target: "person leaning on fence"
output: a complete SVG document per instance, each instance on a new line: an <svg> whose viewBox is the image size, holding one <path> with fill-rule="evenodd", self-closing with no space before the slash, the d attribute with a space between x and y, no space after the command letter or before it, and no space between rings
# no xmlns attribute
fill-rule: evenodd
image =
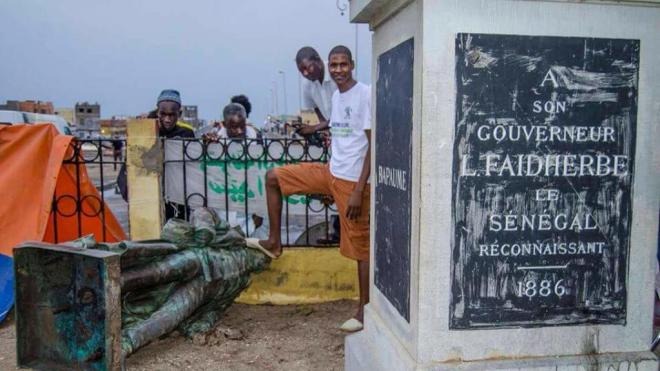
<svg viewBox="0 0 660 371"><path fill-rule="evenodd" d="M317 51L311 47L307 46L302 48L297 52L295 61L298 69L301 74L305 79L302 84L302 109L310 109L314 110L319 120L325 126L313 128L317 131L327 127L327 121L330 117L332 102L332 95L337 89L337 85L325 70L324 64Z"/></svg>
<svg viewBox="0 0 660 371"><path fill-rule="evenodd" d="M158 132L158 136L162 138L194 138L194 133L191 128L178 122L181 115L181 99L180 94L177 90L167 89L162 91L158 97L156 110L150 112L147 118L156 118ZM183 205L171 202L165 205L165 220L175 217L185 218L183 217L190 214L190 209ZM121 194L123 199L128 202L128 191L126 165L122 164L117 180L117 185Z"/></svg>
<svg viewBox="0 0 660 371"><path fill-rule="evenodd" d="M252 109L252 105L249 99L246 95L240 94L241 95L232 96L229 103L237 103L241 105L245 108L246 114L246 128L250 128L251 130L255 132L255 138L261 138L261 132L256 129L254 125L250 122L249 117Z"/></svg>
<svg viewBox="0 0 660 371"><path fill-rule="evenodd" d="M330 117L332 105L332 96L337 89L337 85L326 70L323 62L317 51L313 47L306 46L299 49L295 58L295 62L299 72L305 79L302 84L302 105L301 109L314 109L320 124L312 125L295 125L297 133L305 137L310 144L328 146L328 137L318 135L322 132L325 133L328 126L328 120ZM333 231L330 235L330 239L319 239L318 242L324 244L330 244L339 242L341 232L338 218L334 215L332 219ZM322 200L325 203L333 203L332 198Z"/></svg>
<svg viewBox="0 0 660 371"><path fill-rule="evenodd" d="M194 133L192 129L179 123L179 118L182 112L181 107L182 106L180 94L177 90L167 89L161 92L157 100L157 115L158 133L159 137L168 139L177 138L195 138ZM172 202L165 202L165 220L172 218L186 219L190 216L191 212L188 206Z"/></svg>
<svg viewBox="0 0 660 371"><path fill-rule="evenodd" d="M237 103L244 107L246 115L246 122L251 112L252 105L251 104L248 97L242 94L234 96L233 95L230 99L230 103Z"/></svg>
<svg viewBox="0 0 660 371"><path fill-rule="evenodd" d="M306 110L314 110L320 123L313 125L293 125L296 129L296 133L305 137L310 144L317 145L322 145L323 141L327 143L327 135L328 121L330 117L332 105L332 95L337 89L337 85L326 70L324 64L317 51L311 47L307 46L300 48L296 55L295 62L299 72L305 79L302 83L301 109Z"/></svg>
<svg viewBox="0 0 660 371"><path fill-rule="evenodd" d="M210 141L214 141L221 138L238 139L257 139L257 133L255 129L247 125L246 117L247 117L245 108L241 104L235 103L231 103L223 108L223 125L205 136L205 140Z"/></svg>
<svg viewBox="0 0 660 371"><path fill-rule="evenodd" d="M303 163L284 166L270 170L266 176L267 200L270 225L268 240L246 239L247 246L258 250L274 259L282 254L281 237L281 222L282 196L294 194L328 194L333 196L339 212L341 229L340 246L340 254L357 261L360 296L359 308L354 318L348 320L340 328L345 331L358 331L362 329L363 309L369 298L369 208L370 192L368 183L370 175L370 161L371 95L369 86L354 80L352 76L354 65L350 50L344 46L337 46L331 50L329 57L329 72L339 88L332 96L332 108L330 116L330 125L332 137L332 155L329 165L318 163Z"/></svg>
<svg viewBox="0 0 660 371"><path fill-rule="evenodd" d="M157 113L158 133L159 137L170 138L194 138L194 132L189 126L181 124L178 119L181 115L181 106L182 106L180 94L177 90L167 89L161 92L157 101Z"/></svg>

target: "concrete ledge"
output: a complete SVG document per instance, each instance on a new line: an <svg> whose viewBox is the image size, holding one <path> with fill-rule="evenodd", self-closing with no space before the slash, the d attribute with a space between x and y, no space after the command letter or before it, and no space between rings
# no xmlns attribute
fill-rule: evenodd
<svg viewBox="0 0 660 371"><path fill-rule="evenodd" d="M386 370L411 371L416 369L415 361L384 323L377 313L372 309L370 305L365 306L365 327L363 331L350 335L345 337L345 371L351 371L366 370L375 371Z"/></svg>
<svg viewBox="0 0 660 371"><path fill-rule="evenodd" d="M546 0L544 1L557 2L590 3L603 3L612 5L639 6L660 6L660 0ZM525 1L538 1L536 0L522 0Z"/></svg>
<svg viewBox="0 0 660 371"><path fill-rule="evenodd" d="M436 365L421 369L438 371L451 370L467 371L490 370L570 371L621 371L625 370L636 371L658 371L658 360L652 352L634 352L630 353L603 354L590 356L573 356L504 360L490 360L474 362L464 362Z"/></svg>
<svg viewBox="0 0 660 371"><path fill-rule="evenodd" d="M546 371L657 371L660 365L657 356L650 351L591 355L529 358L511 359L493 359L465 362L458 360L440 363L426 364L416 363L411 356L399 342L394 335L385 325L380 317L368 305L365 310L365 329L358 333L345 337L345 371L370 370L376 371L385 370L410 371L414 370L435 371L447 371L451 370L466 371L501 370Z"/></svg>
<svg viewBox="0 0 660 371"><path fill-rule="evenodd" d="M253 276L251 285L242 293L237 302L248 304L274 304L278 305L319 303L344 299L358 299L357 264L352 260L340 255L338 248L285 248L282 256L278 259L273 261L268 269L258 274Z"/></svg>
<svg viewBox="0 0 660 371"><path fill-rule="evenodd" d="M369 23L370 27L372 30L380 24L393 16L399 11L413 1L411 0L356 0L350 1L350 19L352 23ZM390 4L392 1L394 5Z"/></svg>

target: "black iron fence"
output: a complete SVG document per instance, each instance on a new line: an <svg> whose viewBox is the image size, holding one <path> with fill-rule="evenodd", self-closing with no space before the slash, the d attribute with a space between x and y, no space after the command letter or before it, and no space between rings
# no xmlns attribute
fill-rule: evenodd
<svg viewBox="0 0 660 371"><path fill-rule="evenodd" d="M264 238L268 235L268 220L265 193L265 174L270 169L287 164L303 162L317 162L326 163L329 159L328 149L300 139L252 139L238 140L222 139L216 142L206 142L200 139L169 139L162 142L164 151L162 189L165 206L170 215L188 219L192 210L197 207L209 207L234 225L240 225L247 235ZM120 171L125 165L126 140L85 139L72 141L63 162L63 166L75 185L72 189L63 190L58 187L53 195L50 228L57 243L84 235L84 218L100 218L103 226L96 237L101 240L107 240L106 209L110 210L129 236L128 204L121 196L117 182ZM322 195L294 195L284 198L282 221L282 242L284 246L335 246L338 242L339 225L334 205ZM85 191L85 184L94 186L99 193ZM64 224L68 233L62 233Z"/></svg>
<svg viewBox="0 0 660 371"><path fill-rule="evenodd" d="M128 213L128 205L121 197L116 186L119 171L125 163L125 140L78 139L72 141L63 161L63 172L60 172L60 177L67 177L76 186L67 188L57 187L53 195L51 213L51 225L46 228L53 236L55 243L82 236L86 218L101 218L101 226L97 239L106 240L108 236L106 208L110 209L128 236L129 232ZM95 193L91 186L99 192Z"/></svg>
<svg viewBox="0 0 660 371"><path fill-rule="evenodd" d="M270 169L287 164L303 162L327 162L330 156L326 147L311 144L303 139L222 139L211 143L200 139L163 139L164 157L162 190L169 216L188 218L192 209L199 207L210 207L232 224L240 225L247 235L264 238L268 235L267 214L265 187L265 174ZM283 198L282 243L286 246L332 246L337 244L338 228L335 206L322 195L296 195Z"/></svg>

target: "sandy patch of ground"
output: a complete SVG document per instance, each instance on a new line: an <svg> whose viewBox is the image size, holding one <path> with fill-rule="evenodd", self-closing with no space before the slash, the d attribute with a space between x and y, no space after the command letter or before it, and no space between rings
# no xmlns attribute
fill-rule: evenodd
<svg viewBox="0 0 660 371"><path fill-rule="evenodd" d="M356 308L356 303L349 300L322 304L287 306L262 306L234 304L211 333L190 340L174 333L152 343L129 358L127 362L127 370L183 371L188 370L284 370L291 371L324 370L343 370L344 354L343 344L345 335L337 329L343 321L351 317ZM16 370L15 335L14 321L11 317L0 325L0 370ZM660 356L660 346L655 353Z"/></svg>
<svg viewBox="0 0 660 371"><path fill-rule="evenodd" d="M212 332L204 336L198 336L191 340L175 333L154 342L139 351L128 359L126 365L128 370L261 370L343 370L343 348L344 334L338 330L339 325L354 314L356 303L351 301L339 301L330 303L310 305L275 306L233 304ZM8 319L0 327L0 370L14 370L16 365L14 320Z"/></svg>

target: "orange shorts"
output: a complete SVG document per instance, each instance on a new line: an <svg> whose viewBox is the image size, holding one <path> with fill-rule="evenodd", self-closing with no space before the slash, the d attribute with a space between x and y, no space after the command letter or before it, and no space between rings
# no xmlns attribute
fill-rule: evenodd
<svg viewBox="0 0 660 371"><path fill-rule="evenodd" d="M334 199L339 214L340 226L340 254L355 260L364 261L369 261L370 195L370 188L366 186L363 195L360 216L355 220L350 220L345 217L347 209L348 200L357 183L337 178L332 175L327 164L317 163L299 163L301 164L288 165L274 169L282 194L286 196L294 194L320 194L331 195Z"/></svg>

